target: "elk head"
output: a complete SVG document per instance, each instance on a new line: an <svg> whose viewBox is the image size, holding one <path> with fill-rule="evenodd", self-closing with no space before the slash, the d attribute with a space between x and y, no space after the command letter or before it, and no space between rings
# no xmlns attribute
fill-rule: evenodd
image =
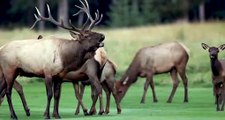
<svg viewBox="0 0 225 120"><path fill-rule="evenodd" d="M118 101L121 102L121 101L124 97L130 85L127 84L127 82L129 78L127 76L126 79L123 81L120 80L116 81L115 87L116 89Z"/></svg>
<svg viewBox="0 0 225 120"><path fill-rule="evenodd" d="M90 13L90 9L87 0L84 0L84 2L80 0L79 1L81 2L82 6L82 7L75 5L76 7L80 9L78 12L73 15L74 16L78 15L83 12L87 15L87 19L85 23L84 24L82 29L76 28L72 23L70 19L69 22L69 26L65 26L63 20L57 21L52 17L49 5L47 4L48 17L43 17L37 7L35 7L37 12L37 14L34 14L36 20L32 26L31 29L40 21L48 21L64 29L69 30L72 37L76 40L83 45L86 50L91 52L97 50L97 48L102 47L105 45L102 43L105 38L105 37L103 34L95 32L92 32L91 29L99 23L101 22L103 15L101 14L100 16L98 9L95 13L95 18L92 18L91 14ZM90 20L90 23L88 27L87 28L87 24Z"/></svg>
<svg viewBox="0 0 225 120"><path fill-rule="evenodd" d="M203 49L208 50L210 59L218 59L218 54L220 50L224 50L225 48L225 44L223 44L218 47L211 47L204 43L201 44Z"/></svg>

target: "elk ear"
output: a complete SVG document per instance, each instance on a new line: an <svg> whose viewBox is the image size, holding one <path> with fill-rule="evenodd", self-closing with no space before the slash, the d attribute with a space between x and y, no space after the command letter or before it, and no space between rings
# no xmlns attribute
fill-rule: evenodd
<svg viewBox="0 0 225 120"><path fill-rule="evenodd" d="M225 48L225 44L223 44L218 47L220 50L224 50Z"/></svg>
<svg viewBox="0 0 225 120"><path fill-rule="evenodd" d="M204 43L203 43L201 43L202 48L206 50L210 47L206 44Z"/></svg>

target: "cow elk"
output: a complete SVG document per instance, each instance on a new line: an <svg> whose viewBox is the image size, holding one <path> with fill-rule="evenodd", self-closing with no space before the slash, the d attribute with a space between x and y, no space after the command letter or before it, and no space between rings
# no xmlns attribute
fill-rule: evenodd
<svg viewBox="0 0 225 120"><path fill-rule="evenodd" d="M217 106L217 111L222 111L224 110L225 94L225 86L224 88L225 82L225 60L223 59L219 60L218 58L218 54L220 50L224 50L225 48L225 44L223 44L218 47L211 47L204 43L201 43L202 47L204 50L208 50L210 59L210 63L212 74L213 91L215 98L216 101L215 102Z"/></svg>
<svg viewBox="0 0 225 120"><path fill-rule="evenodd" d="M92 32L91 29L99 23L102 19L102 15L99 15L99 12L96 12L94 19L92 18L87 1L84 2L80 1L84 7L76 6L81 9L76 15L83 12L88 16L88 20L86 20L91 22L87 28L87 21L83 28L79 29L72 25L71 20L69 26L65 26L63 21L59 21L54 20L51 14L49 6L47 4L48 17L43 17L40 13L38 9L36 8L38 15L35 14L36 19L37 19L32 27L33 28L37 22L42 21L40 20L48 21L58 26L70 31L72 38L76 37L76 40L68 40L61 38L42 38L46 40L35 40L37 39L26 40L12 41L2 46L0 50L0 77L1 81L0 86L0 94L5 88L8 103L12 119L17 119L17 116L15 112L12 104L11 95L13 85L15 80L18 75L22 76L33 77L33 76L45 78L45 82L47 95L47 104L46 109L44 113L44 117L48 119L50 118L49 111L50 107L50 103L53 95L52 87L54 87L54 100L55 100L53 113L53 117L60 118L58 111L59 97L60 99L61 84L59 84L67 73L71 71L76 70L82 66L86 61L84 58L85 54L96 50L103 45L104 35L100 33ZM101 86L99 81L90 81L98 90L97 91L100 98L101 96Z"/></svg>
<svg viewBox="0 0 225 120"><path fill-rule="evenodd" d="M141 48L136 54L132 62L122 77L116 84L116 88L118 96L119 101L121 101L128 89L133 83L137 81L138 77L146 77L146 80L144 86L144 93L142 97L141 103L145 103L145 99L146 95L149 85L151 86L153 97L153 102L157 102L158 100L155 93L153 78L153 75L158 74L169 72L173 81L173 87L170 95L167 101L169 103L171 103L174 95L179 84L179 81L177 77L178 72L180 76L183 81L184 87L184 102L188 102L188 80L186 74L186 67L189 57L188 53L188 49L181 43L177 42L172 42L170 43L166 43L148 47Z"/></svg>
<svg viewBox="0 0 225 120"><path fill-rule="evenodd" d="M93 60L85 66L89 67L87 68L91 68L91 66L93 66L93 62L94 63L96 67L92 67L92 71L92 73L96 73L96 77L99 72L100 72L100 81L103 88L106 94L106 106L105 113L107 114L109 113L110 99L111 93L112 93L116 103L117 109L117 113L120 114L121 112L121 110L119 102L117 98L115 87L114 88L116 80L115 82L116 67L115 63L111 61L108 59L107 58L106 54L102 48L101 49L99 48L96 52L95 58L90 60ZM84 92L85 86L90 84L90 82L89 82L90 78L89 76L89 79L89 80L83 81L81 81L80 88L79 90L79 86L76 86L75 88L75 92L78 99L82 99ZM93 89L92 87L92 99L95 100L97 99L96 93L96 89ZM75 113L75 115L79 114L79 110L81 104L82 106L82 103L78 102ZM91 109L93 110L89 113L91 114L95 114L95 109ZM88 71L86 70L82 70L84 73L88 75ZM82 107L83 109L83 111L85 111L84 107ZM100 65L100 68L99 70L99 64ZM97 61L95 62L93 61Z"/></svg>

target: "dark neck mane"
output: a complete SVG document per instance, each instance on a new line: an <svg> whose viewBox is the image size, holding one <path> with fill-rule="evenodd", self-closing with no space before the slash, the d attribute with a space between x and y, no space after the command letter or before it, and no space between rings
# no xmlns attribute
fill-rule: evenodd
<svg viewBox="0 0 225 120"><path fill-rule="evenodd" d="M219 60L217 59L211 59L211 67L212 73L214 76L218 76L220 73L221 68L222 70L221 65L221 64Z"/></svg>

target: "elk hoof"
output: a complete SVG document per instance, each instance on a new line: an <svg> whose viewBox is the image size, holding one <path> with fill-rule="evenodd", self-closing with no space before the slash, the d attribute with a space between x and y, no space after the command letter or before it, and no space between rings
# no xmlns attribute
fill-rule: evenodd
<svg viewBox="0 0 225 120"><path fill-rule="evenodd" d="M184 103L188 103L188 102L187 98L185 101L184 99Z"/></svg>
<svg viewBox="0 0 225 120"><path fill-rule="evenodd" d="M17 116L15 115L11 115L11 119L14 120L18 120Z"/></svg>
<svg viewBox="0 0 225 120"><path fill-rule="evenodd" d="M60 119L61 118L59 114L53 114L53 117L56 119Z"/></svg>
<svg viewBox="0 0 225 120"><path fill-rule="evenodd" d="M79 113L79 111L77 111L73 114L76 115L80 114Z"/></svg>
<svg viewBox="0 0 225 120"><path fill-rule="evenodd" d="M104 110L100 110L98 114L99 115L103 115L104 114Z"/></svg>
<svg viewBox="0 0 225 120"><path fill-rule="evenodd" d="M121 114L121 109L117 109L117 114Z"/></svg>
<svg viewBox="0 0 225 120"><path fill-rule="evenodd" d="M157 103L159 101L156 99L152 101L155 103Z"/></svg>
<svg viewBox="0 0 225 120"><path fill-rule="evenodd" d="M83 112L85 116L89 115L88 112L88 110L84 110Z"/></svg>
<svg viewBox="0 0 225 120"><path fill-rule="evenodd" d="M29 116L30 116L30 110L28 108L26 111L26 115Z"/></svg>
<svg viewBox="0 0 225 120"><path fill-rule="evenodd" d="M109 114L109 110L107 110L106 109L105 114Z"/></svg>
<svg viewBox="0 0 225 120"><path fill-rule="evenodd" d="M145 100L142 99L140 103L143 104L145 104Z"/></svg>
<svg viewBox="0 0 225 120"><path fill-rule="evenodd" d="M91 111L90 111L88 115L95 115L97 113L95 112L97 111L93 110Z"/></svg>
<svg viewBox="0 0 225 120"><path fill-rule="evenodd" d="M44 113L43 117L44 115L44 119L50 119L50 117L49 113Z"/></svg>
<svg viewBox="0 0 225 120"><path fill-rule="evenodd" d="M167 103L172 103L172 101L170 100L168 100Z"/></svg>

